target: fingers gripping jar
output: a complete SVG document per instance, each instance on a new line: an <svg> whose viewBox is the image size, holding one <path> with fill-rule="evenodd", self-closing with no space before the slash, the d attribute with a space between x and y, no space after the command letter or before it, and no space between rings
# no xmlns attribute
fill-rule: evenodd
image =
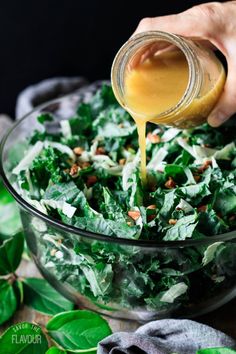
<svg viewBox="0 0 236 354"><path fill-rule="evenodd" d="M157 31L151 31L136 35L126 42L116 55L113 63L111 77L113 90L118 101L133 117L136 122L148 122L181 128L190 128L204 123L218 100L223 89L225 81L225 73L224 68L211 49L204 47L198 42L184 37L169 33Z"/></svg>

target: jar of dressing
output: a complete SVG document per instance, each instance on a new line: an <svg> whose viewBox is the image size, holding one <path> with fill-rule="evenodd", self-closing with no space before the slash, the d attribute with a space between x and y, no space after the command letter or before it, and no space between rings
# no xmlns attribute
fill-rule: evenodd
<svg viewBox="0 0 236 354"><path fill-rule="evenodd" d="M223 66L212 51L196 41L174 34L158 31L152 31L139 34L133 37L124 44L115 57L112 67L111 77L114 94L121 105L128 111L138 124L144 127L144 123L148 122L181 128L190 128L204 123L218 100L225 84L225 72Z"/></svg>

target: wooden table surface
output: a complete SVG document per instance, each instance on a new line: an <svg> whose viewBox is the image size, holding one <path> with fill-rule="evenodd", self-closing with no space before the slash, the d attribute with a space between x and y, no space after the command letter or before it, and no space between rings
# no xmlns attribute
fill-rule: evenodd
<svg viewBox="0 0 236 354"><path fill-rule="evenodd" d="M236 298L230 302L217 310L203 316L195 318L196 321L206 324L224 332L229 335L236 339ZM50 317L39 313L31 309L24 305L22 308L18 310L12 319L0 327L0 333L2 332L14 323L17 323L23 321L33 322L43 326L46 324ZM109 319L108 321L113 331L133 331L141 325L137 322L131 321L123 321L119 320ZM29 261L22 261L22 262L17 272L18 275L25 277L41 277L36 267L33 262Z"/></svg>

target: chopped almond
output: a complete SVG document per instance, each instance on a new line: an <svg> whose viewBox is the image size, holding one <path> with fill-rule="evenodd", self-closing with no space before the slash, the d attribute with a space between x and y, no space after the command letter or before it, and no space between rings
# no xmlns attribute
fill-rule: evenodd
<svg viewBox="0 0 236 354"><path fill-rule="evenodd" d="M198 212L206 212L207 206L205 205L201 205L203 206L200 206L197 208Z"/></svg>
<svg viewBox="0 0 236 354"><path fill-rule="evenodd" d="M165 187L169 189L172 189L176 187L176 184L172 177L169 177L168 181L165 183Z"/></svg>
<svg viewBox="0 0 236 354"><path fill-rule="evenodd" d="M132 226L132 222L131 221L127 221L127 225L130 226Z"/></svg>
<svg viewBox="0 0 236 354"><path fill-rule="evenodd" d="M169 219L168 223L171 225L175 225L177 223L177 219Z"/></svg>
<svg viewBox="0 0 236 354"><path fill-rule="evenodd" d="M55 255L57 251L58 250L53 248L50 252L51 257L52 256L56 256Z"/></svg>
<svg viewBox="0 0 236 354"><path fill-rule="evenodd" d="M84 149L81 147L77 147L73 149L74 153L77 155L81 155L83 153Z"/></svg>
<svg viewBox="0 0 236 354"><path fill-rule="evenodd" d="M87 187L90 187L94 185L97 181L97 177L94 175L90 175L92 176L88 176L87 179L86 183Z"/></svg>
<svg viewBox="0 0 236 354"><path fill-rule="evenodd" d="M76 164L73 164L70 170L70 174L72 177L77 175L79 168L80 167Z"/></svg>
<svg viewBox="0 0 236 354"><path fill-rule="evenodd" d="M200 175L193 175L195 181L198 182L200 181L201 177Z"/></svg>
<svg viewBox="0 0 236 354"><path fill-rule="evenodd" d="M102 147L98 147L95 153L97 155L102 155L106 154L106 152L104 148Z"/></svg>
<svg viewBox="0 0 236 354"><path fill-rule="evenodd" d="M126 160L127 159L123 158L119 160L119 164L121 165L125 165L126 161Z"/></svg>
<svg viewBox="0 0 236 354"><path fill-rule="evenodd" d="M150 214L152 215L148 215L147 218L148 222L149 222L155 219L156 215L157 214Z"/></svg>
<svg viewBox="0 0 236 354"><path fill-rule="evenodd" d="M203 165L198 168L198 172L201 173L205 171L207 168L208 170L208 168L212 163L212 161L210 160L206 160L203 164Z"/></svg>
<svg viewBox="0 0 236 354"><path fill-rule="evenodd" d="M139 218L141 214L140 215L140 211L128 211L128 216L130 217L135 221Z"/></svg>
<svg viewBox="0 0 236 354"><path fill-rule="evenodd" d="M154 205L150 205L146 208L149 209L156 209L157 207L157 206L153 204Z"/></svg>
<svg viewBox="0 0 236 354"><path fill-rule="evenodd" d="M156 144L161 142L161 140L160 136L156 134L152 134L150 131L147 135L148 140L153 144Z"/></svg>

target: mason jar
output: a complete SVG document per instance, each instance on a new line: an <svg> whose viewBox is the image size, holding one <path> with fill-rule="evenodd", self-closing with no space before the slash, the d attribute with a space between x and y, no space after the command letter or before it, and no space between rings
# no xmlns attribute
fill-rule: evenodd
<svg viewBox="0 0 236 354"><path fill-rule="evenodd" d="M204 123L217 102L222 92L225 81L225 71L222 64L211 49L204 46L198 41L170 33L158 31L151 31L141 33L132 37L121 47L116 56L112 65L111 78L113 90L118 102L135 118L143 119L147 121L168 126L174 126L180 128L190 128ZM181 52L185 56L188 67L188 79L184 93L176 104L164 111L158 113L154 111L150 112L150 106L148 113L138 111L135 106L131 106L126 97L126 81L129 74L136 69L136 65L142 60L146 60L151 56L158 56L163 50L167 51L171 51L175 50ZM143 96L137 98L141 101Z"/></svg>

